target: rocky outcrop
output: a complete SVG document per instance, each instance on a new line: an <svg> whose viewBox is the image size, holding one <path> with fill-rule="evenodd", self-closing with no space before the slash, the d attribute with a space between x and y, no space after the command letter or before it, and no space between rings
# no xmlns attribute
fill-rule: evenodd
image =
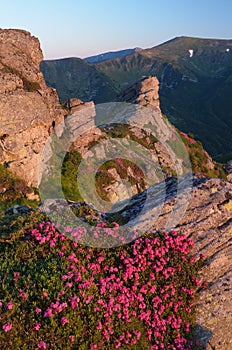
<svg viewBox="0 0 232 350"><path fill-rule="evenodd" d="M179 180L179 185L175 178L169 178L163 183L158 184L149 189L149 198L146 192L137 195L124 202L118 203L114 210L113 218L117 217L119 222L124 222L132 219L131 226L136 220L145 204L146 204L147 211L143 213L143 217L137 219L140 229L145 229L150 231L166 229L167 223L173 214L178 219L176 229L184 233L194 241L194 252L196 255L203 254L206 258L206 265L203 270L201 278L207 283L207 287L200 292L200 298L197 309L197 323L196 336L207 349L228 350L232 348L231 330L232 318L232 310L231 306L232 290L232 184L226 181L220 179L194 178L191 196L189 197L187 209L183 216L181 214L175 206L177 198L177 190L179 196L183 193L188 186L191 186L191 179L186 177ZM154 212L159 212L158 218L151 224L152 220L152 216ZM112 214L108 213L105 218L111 218ZM147 223L151 225L146 227L147 222L146 217L150 218ZM181 209L181 200L178 205ZM183 189L178 191L178 186ZM150 203L146 203L147 199Z"/></svg>
<svg viewBox="0 0 232 350"><path fill-rule="evenodd" d="M120 101L139 104L143 106L148 106L154 108L159 112L161 112L160 110L159 93L159 82L157 78L155 77L144 77L133 85L124 90L118 97L118 101Z"/></svg>
<svg viewBox="0 0 232 350"><path fill-rule="evenodd" d="M47 87L42 74L39 69L39 65L43 57L38 38L31 36L28 32L21 30L0 30L0 162L10 169L26 181L29 186L38 186L38 170L40 155L42 151L46 140L57 124L62 123L64 116L64 111L61 107L55 90Z"/></svg>

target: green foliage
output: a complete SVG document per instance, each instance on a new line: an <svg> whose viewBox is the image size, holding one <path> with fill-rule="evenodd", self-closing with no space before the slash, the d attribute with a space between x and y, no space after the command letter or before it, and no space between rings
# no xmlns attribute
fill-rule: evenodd
<svg viewBox="0 0 232 350"><path fill-rule="evenodd" d="M42 214L37 211L36 212L32 212L28 214L21 215L19 216L18 214L12 215L5 215L2 213L0 213L0 241L2 245L3 241L5 243L14 244L12 243L16 241L22 237L25 237L28 229L32 229L35 225L42 221L47 219L46 215Z"/></svg>
<svg viewBox="0 0 232 350"><path fill-rule="evenodd" d="M1 197L0 206L0 212L5 210L17 204L20 205L27 205L34 208L38 206L38 202L34 200L32 201L26 198L27 194L33 191L30 187L27 186L24 180L20 179L17 175L13 174L10 170L5 168L1 163L0 165L0 199Z"/></svg>

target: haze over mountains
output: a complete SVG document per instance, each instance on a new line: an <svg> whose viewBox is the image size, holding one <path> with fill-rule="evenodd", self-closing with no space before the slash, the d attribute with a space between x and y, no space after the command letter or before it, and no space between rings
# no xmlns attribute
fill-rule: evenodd
<svg viewBox="0 0 232 350"><path fill-rule="evenodd" d="M192 132L196 138L202 141L206 149L215 159L224 162L232 158L232 102L230 97L232 89L232 40L205 39L186 37L179 37L149 49L137 50L132 53L124 50L118 52L118 57L114 57L117 53L102 54L92 58L86 58L89 62L75 58L47 61L41 62L41 69L44 75L47 85L56 88L62 102L72 97L78 97L85 101L93 100L97 103L115 101L120 91L144 76L157 76L160 82L160 97L162 110L174 125L185 132ZM89 64L90 61L96 64Z"/></svg>

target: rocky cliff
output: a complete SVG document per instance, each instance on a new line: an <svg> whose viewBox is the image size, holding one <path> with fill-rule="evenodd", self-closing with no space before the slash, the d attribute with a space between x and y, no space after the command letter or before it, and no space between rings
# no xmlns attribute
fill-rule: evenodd
<svg viewBox="0 0 232 350"><path fill-rule="evenodd" d="M21 30L0 30L0 138L0 162L9 168L26 181L28 185L38 186L38 167L40 155L46 140L56 125L62 122L64 117L64 111L59 104L57 95L55 89L47 88L42 74L39 69L39 65L43 57L38 38L31 36L28 32Z"/></svg>

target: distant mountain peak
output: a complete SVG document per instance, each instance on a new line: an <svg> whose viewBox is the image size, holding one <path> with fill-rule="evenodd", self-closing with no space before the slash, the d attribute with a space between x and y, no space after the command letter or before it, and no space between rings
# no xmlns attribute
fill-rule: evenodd
<svg viewBox="0 0 232 350"><path fill-rule="evenodd" d="M142 50L141 48L136 47L136 48L120 50L118 51L111 51L88 57L84 59L86 61L90 63L95 64L109 60L117 58L121 58Z"/></svg>

